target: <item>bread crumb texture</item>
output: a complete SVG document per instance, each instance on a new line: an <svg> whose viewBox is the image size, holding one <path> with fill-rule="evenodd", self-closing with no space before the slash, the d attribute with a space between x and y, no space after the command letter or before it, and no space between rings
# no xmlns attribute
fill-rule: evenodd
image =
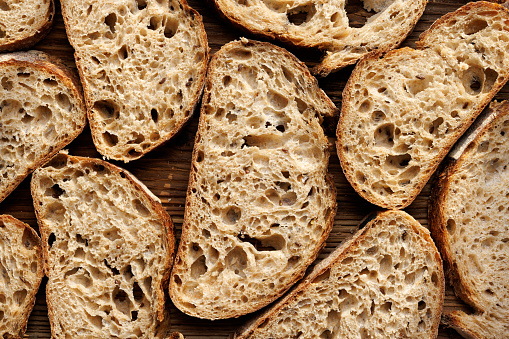
<svg viewBox="0 0 509 339"><path fill-rule="evenodd" d="M434 234L445 247L455 277L454 286L462 298L473 306L481 315L474 316L462 315L474 330L480 332L479 338L491 338L496 333L503 338L509 329L509 286L508 282L509 262L509 196L506 191L509 186L509 119L509 102L497 106L498 116L490 125L474 142L461 157L449 176L445 180L446 188L443 192L443 200L441 209L442 217L434 228L438 233ZM493 323L489 326L499 328L490 335L491 331L478 324Z"/></svg>
<svg viewBox="0 0 509 339"><path fill-rule="evenodd" d="M170 285L170 296L177 307L189 315L213 319L232 317L255 311L281 295L301 275L316 256L331 228L336 209L335 190L327 174L328 156L328 142L319 123L320 116L334 114L337 109L318 87L316 81L302 64L291 54L270 44L244 40L226 45L212 58L193 156L182 238Z"/></svg>
<svg viewBox="0 0 509 339"><path fill-rule="evenodd" d="M509 59L507 48L509 41L509 17L507 9L495 4L479 2L467 5L441 19L422 35L418 43L423 49L416 50L405 48L391 52L381 59L377 56L369 57L358 64L344 91L342 113L338 129L338 152L345 175L359 194L374 204L387 208L404 208L413 201L450 148L508 79Z"/></svg>
<svg viewBox="0 0 509 339"><path fill-rule="evenodd" d="M54 12L52 0L0 0L0 51L15 49L17 44L34 36L40 34L41 30L46 30L46 25L50 25L52 21ZM37 42L38 39L32 42Z"/></svg>
<svg viewBox="0 0 509 339"><path fill-rule="evenodd" d="M0 335L4 338L21 338L25 332L27 320L35 302L35 297L43 276L43 267L41 241L35 232L27 225L8 215L0 215Z"/></svg>
<svg viewBox="0 0 509 339"><path fill-rule="evenodd" d="M82 77L94 143L99 152L108 158L126 161L137 159L173 136L191 116L203 86L208 57L208 46L201 16L183 1L175 0L126 0L84 1L62 0L62 9L69 39L76 51L76 61Z"/></svg>
<svg viewBox="0 0 509 339"><path fill-rule="evenodd" d="M168 277L173 253L172 227L169 218L131 178L128 173L101 160L73 157L59 153L48 165L34 172L32 182L32 193L42 236L48 280L46 293L53 338L154 338L158 322L162 320L164 305L163 285Z"/></svg>
<svg viewBox="0 0 509 339"><path fill-rule="evenodd" d="M357 22L350 23L346 8L347 0L320 0L316 1L308 0L290 1L268 0L215 0L216 5L224 15L235 23L240 25L252 32L285 41L298 46L309 47L317 47L328 51L324 59L313 71L321 75L326 75L331 72L353 63L366 54L374 50L387 51L397 46L406 37L422 14L426 5L427 0L363 0L364 11L367 16L372 12L366 23L358 28Z"/></svg>
<svg viewBox="0 0 509 339"><path fill-rule="evenodd" d="M33 169L76 137L85 126L86 120L84 103L78 88L61 70L56 69L57 65L42 59L45 54L35 53L14 53L3 55L0 60L0 201L13 191L17 186Z"/></svg>
<svg viewBox="0 0 509 339"><path fill-rule="evenodd" d="M436 338L442 307L444 288L442 263L428 231L406 213L397 211L390 211L382 214L369 224L344 246L339 248L317 267L310 276L289 295L259 320L251 335L241 335L236 338L390 338Z"/></svg>

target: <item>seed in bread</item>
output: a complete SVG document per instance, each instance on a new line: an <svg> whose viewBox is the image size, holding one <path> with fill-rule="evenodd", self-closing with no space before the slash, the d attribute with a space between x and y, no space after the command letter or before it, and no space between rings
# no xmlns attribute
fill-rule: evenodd
<svg viewBox="0 0 509 339"><path fill-rule="evenodd" d="M336 209L335 189L331 179L327 174L329 144L320 125L321 116L337 115L337 110L302 63L287 51L270 44L244 40L224 45L211 61L194 149L182 236L176 261L170 281L170 296L177 307L189 315L210 319L237 317L263 307L281 295L304 274L307 267L316 257L331 229Z"/></svg>
<svg viewBox="0 0 509 339"><path fill-rule="evenodd" d="M440 256L427 230L404 211L387 211L380 214L355 234L353 238L338 248L319 264L314 269L307 278L293 289L290 293L234 336L238 339L285 338L436 338L444 299L444 277Z"/></svg>
<svg viewBox="0 0 509 339"><path fill-rule="evenodd" d="M19 50L28 48L34 45L44 37L51 29L55 12L54 4L54 0L0 0L0 52Z"/></svg>
<svg viewBox="0 0 509 339"><path fill-rule="evenodd" d="M447 166L440 175L438 185L434 186L430 203L430 222L432 234L436 241L445 263L446 271L457 295L474 308L476 314L467 314L461 311L455 311L446 315L446 323L455 328L467 338L505 338L509 330L509 283L508 279L509 265L509 216L507 209L509 202L507 191L509 184L509 112L509 102L493 103L485 113L487 117L482 125L464 138L469 140L454 158L450 158Z"/></svg>
<svg viewBox="0 0 509 339"><path fill-rule="evenodd" d="M33 174L31 188L36 213L41 233L45 263L45 271L48 278L46 297L53 338L154 338L168 329L161 325L165 320L165 292L174 253L173 227L170 218L156 197L142 184L128 172L101 160L69 156L62 153L56 156L44 167L40 168Z"/></svg>
<svg viewBox="0 0 509 339"><path fill-rule="evenodd" d="M32 51L12 53L0 55L0 202L20 184L22 180L36 168L47 161L62 148L78 136L86 125L86 111L79 81L77 75L58 61L41 52Z"/></svg>
<svg viewBox="0 0 509 339"><path fill-rule="evenodd" d="M314 68L311 72L324 76L354 63L363 56L375 50L386 52L398 46L411 31L423 13L427 2L426 0L405 0L383 1L377 0L363 1L365 10L377 12L361 27L351 27L345 8L347 1L343 0L306 0L294 1L240 0L214 0L215 5L222 15L236 25L242 27L249 32L302 47L316 47L326 50L324 58L320 64Z"/></svg>
<svg viewBox="0 0 509 339"><path fill-rule="evenodd" d="M342 111L337 131L337 150L345 176L360 195L372 203L387 208L405 208L415 199L448 151L494 96L507 81L509 74L509 41L506 36L509 29L509 11L501 5L483 2L469 4L441 18L427 31L422 34L417 49L404 48L390 52L382 58L380 55L372 55L362 60L356 67L343 92Z"/></svg>
<svg viewBox="0 0 509 339"><path fill-rule="evenodd" d="M35 303L36 294L44 274L43 266L41 240L33 229L28 225L8 215L0 215L0 337L5 338L22 338L26 328L29 316Z"/></svg>
<svg viewBox="0 0 509 339"><path fill-rule="evenodd" d="M208 47L206 35L200 15L188 6L185 0L150 0L94 1L61 0L62 12L69 40L75 51L75 59L83 83L93 141L98 151L107 158L128 162L137 159L174 136L191 116L203 88L208 58Z"/></svg>

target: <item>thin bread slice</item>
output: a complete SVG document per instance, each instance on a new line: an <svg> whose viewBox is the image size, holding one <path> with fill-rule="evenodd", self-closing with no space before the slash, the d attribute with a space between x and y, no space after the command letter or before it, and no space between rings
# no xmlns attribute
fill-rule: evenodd
<svg viewBox="0 0 509 339"><path fill-rule="evenodd" d="M345 176L360 195L372 203L386 208L397 209L406 207L415 199L448 151L509 78L509 41L506 36L509 29L509 11L501 5L484 2L468 4L438 20L429 30L424 33L418 43L421 49L404 48L390 52L382 58L380 55L372 55L362 60L356 67L343 92L342 111L337 131L337 150Z"/></svg>
<svg viewBox="0 0 509 339"><path fill-rule="evenodd" d="M44 37L51 29L55 12L54 0L2 0L0 3L0 52L19 50L28 48L34 45Z"/></svg>
<svg viewBox="0 0 509 339"><path fill-rule="evenodd" d="M507 245L509 238L509 216L507 212L509 201L507 190L509 183L509 142L506 137L509 133L509 101L494 103L485 111L487 116L481 125L464 138L468 141L460 145L461 149L456 152L450 152L455 156L448 158L449 163L440 175L438 185L434 186L429 206L431 231L443 256L446 271L457 295L472 306L477 313L471 315L458 311L447 315L446 322L468 338L501 338L507 336L509 329L509 249Z"/></svg>
<svg viewBox="0 0 509 339"><path fill-rule="evenodd" d="M401 211L388 211L381 213L314 268L310 274L279 302L270 308L237 333L233 338L300 338L304 339L319 338L433 338L437 336L444 297L444 276L440 256L427 230L408 214Z"/></svg>
<svg viewBox="0 0 509 339"><path fill-rule="evenodd" d="M128 172L101 160L71 156L61 153L56 156L45 166L34 172L31 187L35 210L41 233L46 274L48 278L46 297L53 338L152 338L166 334L165 293L174 253L174 243L173 226L170 218L156 197L140 182Z"/></svg>
<svg viewBox="0 0 509 339"><path fill-rule="evenodd" d="M41 241L36 232L28 225L9 215L0 215L0 337L5 338L22 338L26 328L29 316L33 308L39 286L44 275L43 269L42 250Z"/></svg>
<svg viewBox="0 0 509 339"><path fill-rule="evenodd" d="M76 62L83 84L93 140L98 151L105 157L126 162L137 159L174 136L190 118L203 89L209 50L205 31L200 14L188 6L185 0L116 0L94 1L62 0L62 11L69 40L75 51Z"/></svg>
<svg viewBox="0 0 509 339"><path fill-rule="evenodd" d="M79 80L76 74L57 60L41 52L32 51L12 53L0 55L0 201L4 200L19 184L27 175L47 161L62 148L68 144L81 133L86 124L86 111Z"/></svg>
<svg viewBox="0 0 509 339"><path fill-rule="evenodd" d="M328 174L329 144L319 123L322 116L337 115L337 110L302 63L285 50L270 44L243 39L225 45L213 58L210 65L193 156L181 242L170 281L170 296L175 305L186 314L202 318L213 319L236 317L256 310L275 300L303 275L307 267L316 257L331 229L336 210L335 188Z"/></svg>
<svg viewBox="0 0 509 339"><path fill-rule="evenodd" d="M309 0L287 1L263 0L213 0L216 6L222 15L236 25L242 27L249 32L302 47L316 47L326 50L326 55L320 64L311 71L321 76L325 76L346 66L354 63L363 56L375 50L386 52L398 46L411 31L423 13L427 2L426 0L401 0L387 1L367 0L363 1L365 10L377 12L360 28L350 27L345 7L347 0Z"/></svg>

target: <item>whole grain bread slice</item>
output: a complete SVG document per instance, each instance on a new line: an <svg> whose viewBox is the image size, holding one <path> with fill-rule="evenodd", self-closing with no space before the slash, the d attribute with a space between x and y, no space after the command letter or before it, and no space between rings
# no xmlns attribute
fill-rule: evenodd
<svg viewBox="0 0 509 339"><path fill-rule="evenodd" d="M418 43L419 49L404 48L390 52L382 58L379 54L366 57L357 65L343 92L342 111L337 130L337 150L345 176L360 195L372 203L386 208L397 209L406 207L415 199L448 151L509 78L509 41L506 36L509 29L509 10L500 5L486 2L477 2L468 4L438 20L430 29L422 34Z"/></svg>
<svg viewBox="0 0 509 339"><path fill-rule="evenodd" d="M437 336L444 297L444 276L440 256L427 230L408 214L401 211L387 211L380 214L370 221L349 240L339 247L313 269L309 275L282 299L233 336L238 339L275 338L433 338Z"/></svg>
<svg viewBox="0 0 509 339"><path fill-rule="evenodd" d="M128 162L137 159L168 140L178 132L191 116L203 89L209 51L206 35L201 17L197 12L188 6L185 0L106 0L102 1L88 0L62 0L62 12L69 40L75 51L76 62L83 84L93 140L98 151L107 158Z"/></svg>
<svg viewBox="0 0 509 339"><path fill-rule="evenodd" d="M174 253L174 243L173 226L170 218L156 197L139 181L127 171L101 160L70 156L60 153L45 166L35 171L32 178L31 189L37 218L42 236L45 272L48 277L46 297L53 338L150 338L166 336L168 319L165 313L165 293Z"/></svg>
<svg viewBox="0 0 509 339"><path fill-rule="evenodd" d="M307 267L316 257L331 229L336 211L336 194L332 179L327 174L329 144L320 125L320 117L337 115L336 107L318 86L306 67L287 51L271 44L244 39L224 45L214 56L210 65L194 149L181 242L170 281L170 296L175 305L186 314L202 318L213 319L236 317L256 310L275 300L303 275Z"/></svg>
<svg viewBox="0 0 509 339"><path fill-rule="evenodd" d="M19 50L28 48L34 45L44 37L51 29L55 12L54 0L2 0L0 3L0 52Z"/></svg>
<svg viewBox="0 0 509 339"><path fill-rule="evenodd" d="M86 111L80 83L77 75L58 60L42 52L32 51L4 54L0 56L0 201L4 200L21 182L28 175L36 168L48 161L52 156L78 136L86 125Z"/></svg>
<svg viewBox="0 0 509 339"><path fill-rule="evenodd" d="M26 329L29 316L33 308L39 286L44 275L43 266L41 240L35 231L28 225L9 215L0 215L0 337L5 338L22 338Z"/></svg>
<svg viewBox="0 0 509 339"><path fill-rule="evenodd" d="M312 69L312 72L321 76L325 76L346 66L353 64L363 56L375 50L386 52L398 46L411 31L423 13L427 2L426 0L396 0L392 1L370 0L363 1L365 10L377 12L361 27L351 27L345 8L347 1L343 0L306 0L290 1L268 0L214 0L215 5L221 14L235 25L239 26L252 33L281 41L301 47L315 47L325 50L326 54L320 64Z"/></svg>
<svg viewBox="0 0 509 339"><path fill-rule="evenodd" d="M505 338L509 330L509 249L507 244L509 240L509 220L507 209L509 202L507 191L509 184L509 142L506 137L509 133L509 102L505 101L500 103L494 103L484 112L485 118L479 126L464 136L464 142L458 144L448 158L448 164L440 174L438 184L434 186L429 208L431 230L443 257L447 275L457 295L474 308L475 314L456 311L446 315L445 322L456 329L467 338Z"/></svg>

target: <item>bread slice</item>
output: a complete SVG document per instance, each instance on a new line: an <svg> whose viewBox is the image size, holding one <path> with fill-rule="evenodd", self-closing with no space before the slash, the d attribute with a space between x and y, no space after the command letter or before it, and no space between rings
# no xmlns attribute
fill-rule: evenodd
<svg viewBox="0 0 509 339"><path fill-rule="evenodd" d="M83 83L94 144L99 152L107 158L128 162L137 159L174 136L191 116L203 88L209 52L205 30L200 15L188 6L185 0L123 0L119 1L71 0L62 0L62 11L69 40L75 50L75 58Z"/></svg>
<svg viewBox="0 0 509 339"><path fill-rule="evenodd" d="M438 20L429 30L423 33L417 43L420 49L404 48L390 52L382 58L380 55L372 55L362 60L354 70L343 92L342 111L337 131L337 150L345 176L360 195L372 203L386 208L397 209L406 207L414 200L451 147L499 90L508 81L509 69L509 55L507 33L509 29L509 11L501 5L484 2L477 2L468 4Z"/></svg>
<svg viewBox="0 0 509 339"><path fill-rule="evenodd" d="M0 3L0 52L19 50L28 48L34 45L44 37L51 29L55 12L54 0L2 0Z"/></svg>
<svg viewBox="0 0 509 339"><path fill-rule="evenodd" d="M430 203L430 221L432 233L442 254L448 275L457 295L473 307L477 314L470 315L460 311L452 312L446 319L448 324L468 334L466 338L505 338L509 330L509 284L508 280L509 260L509 236L507 207L509 203L507 188L509 184L509 142L506 137L509 133L509 101L494 103L486 113L487 117L482 124L469 135L464 146L449 159L449 163L440 175L438 185L434 186Z"/></svg>
<svg viewBox="0 0 509 339"><path fill-rule="evenodd" d="M368 0L363 1L365 10L377 12L360 28L350 27L345 7L347 0L311 0L289 1L257 0L213 0L216 6L222 15L236 25L242 27L249 32L302 47L316 47L326 50L326 54L321 63L312 70L313 73L324 76L354 63L363 56L375 50L386 52L398 46L411 31L424 11L427 0L398 0L390 1Z"/></svg>
<svg viewBox="0 0 509 339"><path fill-rule="evenodd" d="M167 329L159 325L165 321L165 293L174 253L174 243L173 226L170 218L158 200L146 187L127 171L101 160L71 156L61 153L45 166L34 172L31 187L35 210L42 237L45 263L45 272L48 277L46 296L53 338L152 338L164 334Z"/></svg>
<svg viewBox="0 0 509 339"><path fill-rule="evenodd" d="M213 319L236 317L257 310L276 299L304 274L305 269L316 257L331 229L336 209L336 194L332 179L327 174L329 144L319 123L322 116L337 115L337 110L302 63L287 51L270 44L243 39L224 45L211 61L194 149L181 242L170 281L170 296L175 305L186 314L202 318Z"/></svg>
<svg viewBox="0 0 509 339"><path fill-rule="evenodd" d="M0 215L0 337L5 338L22 338L26 328L29 316L35 303L36 294L44 274L43 266L41 240L33 229L28 225L9 215Z"/></svg>
<svg viewBox="0 0 509 339"><path fill-rule="evenodd" d="M338 248L319 264L313 270L307 277L279 302L270 308L237 334L233 338L428 338L433 338L437 336L444 297L444 276L440 256L427 230L408 214L401 211L385 211L370 221L349 240Z"/></svg>
<svg viewBox="0 0 509 339"><path fill-rule="evenodd" d="M30 51L0 55L0 201L4 200L19 184L22 180L36 168L47 161L62 148L69 143L80 134L86 124L86 111L78 76L58 61L41 52Z"/></svg>

